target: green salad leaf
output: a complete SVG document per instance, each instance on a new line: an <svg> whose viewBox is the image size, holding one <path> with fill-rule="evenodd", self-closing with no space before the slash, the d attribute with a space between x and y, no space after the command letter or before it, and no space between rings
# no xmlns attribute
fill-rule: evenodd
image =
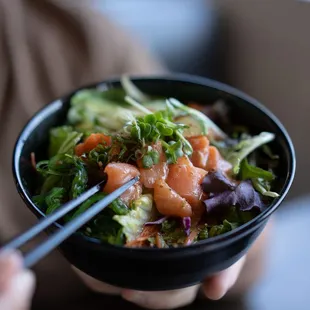
<svg viewBox="0 0 310 310"><path fill-rule="evenodd" d="M233 230L239 226L239 223L232 223L228 221L225 219L222 224L218 225L213 225L209 232L209 237L214 237L219 235Z"/></svg>
<svg viewBox="0 0 310 310"><path fill-rule="evenodd" d="M239 173L242 180L251 179L252 181L253 186L257 191L263 195L268 197L275 198L279 196L279 194L275 192L270 191L271 185L270 187L270 182L274 180L275 178L274 174L272 172L250 165L249 164L246 158L241 162L240 169L240 173Z"/></svg>
<svg viewBox="0 0 310 310"><path fill-rule="evenodd" d="M95 194L84 202L85 203L81 204L72 216L72 219L78 216L83 213L88 209L94 204L102 199L108 195L102 192L100 192ZM119 198L116 198L109 206L109 208L117 215L123 215L128 214L129 210L125 203Z"/></svg>
<svg viewBox="0 0 310 310"><path fill-rule="evenodd" d="M198 236L198 240L203 240L208 238L209 236L209 231L208 226L206 223L204 226L199 232Z"/></svg>
<svg viewBox="0 0 310 310"><path fill-rule="evenodd" d="M79 142L83 135L82 133L79 133L73 130L72 127L68 126L61 126L51 129L50 132L49 157L53 157L57 154L73 154L74 149L75 145Z"/></svg>
<svg viewBox="0 0 310 310"><path fill-rule="evenodd" d="M129 79L127 75L122 75L121 80L121 84L127 95L128 96L137 101L141 103L145 102L150 101L150 97L142 92L139 88L135 86L133 82Z"/></svg>
<svg viewBox="0 0 310 310"><path fill-rule="evenodd" d="M133 241L138 235L141 232L144 225L150 219L153 209L153 199L152 195L147 194L142 196L133 202L130 211L125 215L114 215L112 219L120 224L123 228L123 232L126 236L127 242Z"/></svg>
<svg viewBox="0 0 310 310"><path fill-rule="evenodd" d="M86 228L86 234L92 237L97 238L102 241L110 244L117 245L123 245L125 242L125 236L123 232L123 228L120 224L113 220L112 216L111 215L104 212L104 214L99 215L93 222L90 226Z"/></svg>
<svg viewBox="0 0 310 310"><path fill-rule="evenodd" d="M216 136L223 139L227 138L227 137L226 133L221 130L214 122L203 113L195 109L189 107L181 103L181 102L174 98L169 98L171 99L168 99L170 103L174 108L179 109L186 113L188 115L189 115L199 122L202 128L202 134L204 135L208 134L209 129L211 129Z"/></svg>
<svg viewBox="0 0 310 310"><path fill-rule="evenodd" d="M264 196L271 197L271 198L275 198L279 197L279 194L270 190L270 183L267 181L261 178L257 178L259 179L254 179L252 180L253 186L256 190Z"/></svg>
<svg viewBox="0 0 310 310"><path fill-rule="evenodd" d="M44 210L47 215L51 213L60 207L63 202L65 194L65 189L61 187L54 187L51 191L45 194L38 195L33 197L33 199L35 203L40 209Z"/></svg>
<svg viewBox="0 0 310 310"><path fill-rule="evenodd" d="M270 181L274 180L275 177L273 173L271 172L255 166L250 165L248 162L247 158L246 158L242 160L240 167L240 171L239 173L242 180L251 179L261 178L265 180Z"/></svg>
<svg viewBox="0 0 310 310"><path fill-rule="evenodd" d="M131 108L124 100L120 101L113 101L110 97L106 97L106 95L109 90L103 92L99 90L81 90L72 97L71 102L71 106L68 113L68 120L70 124L81 130L93 130L97 128L106 133L118 131L122 129L126 122L134 120L136 116L141 115L141 112Z"/></svg>
<svg viewBox="0 0 310 310"><path fill-rule="evenodd" d="M231 147L225 155L225 159L229 161L232 165L233 167L232 172L233 170L233 174L237 175L239 172L240 168L240 164L244 158L245 158L250 154L256 149L261 146L270 142L275 138L275 134L267 132L263 132L258 135L240 141L238 144Z"/></svg>

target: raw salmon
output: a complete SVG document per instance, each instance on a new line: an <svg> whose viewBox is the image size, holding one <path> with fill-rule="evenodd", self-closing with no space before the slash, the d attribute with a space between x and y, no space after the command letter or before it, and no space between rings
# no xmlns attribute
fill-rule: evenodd
<svg viewBox="0 0 310 310"><path fill-rule="evenodd" d="M192 137L188 138L188 140L192 146L193 150L193 153L190 159L194 166L197 167L204 169L206 168L207 160L208 162L209 148L209 141L207 137L205 136L194 136L196 137Z"/></svg>
<svg viewBox="0 0 310 310"><path fill-rule="evenodd" d="M168 216L187 217L192 215L192 209L189 203L183 198L179 195L171 188L168 185L164 180L158 179L154 185L154 200L158 211L162 214Z"/></svg>
<svg viewBox="0 0 310 310"><path fill-rule="evenodd" d="M155 165L154 165L149 169L145 169L142 164L142 160L138 160L137 163L140 171L142 184L147 188L153 188L156 180L161 179L165 180L168 174L168 166L166 162L166 158L164 153L162 149L162 146L160 142L156 142L158 143L152 145L153 150L156 150L159 154L159 163Z"/></svg>
<svg viewBox="0 0 310 310"><path fill-rule="evenodd" d="M108 179L106 184L103 190L106 193L110 193L112 192L127 182L131 179L141 174L135 166L125 163L109 163L106 167L104 171L107 175ZM141 195L142 191L142 187L141 182L138 182L130 188L124 193L119 197L128 205L133 200L138 199Z"/></svg>
<svg viewBox="0 0 310 310"><path fill-rule="evenodd" d="M170 187L190 204L192 208L194 213L202 214L203 210L203 206L201 200L203 194L201 186L202 181L204 177L208 172L203 169L194 167L187 157L182 157L178 159L177 163L169 166L169 173L167 179L167 183Z"/></svg>

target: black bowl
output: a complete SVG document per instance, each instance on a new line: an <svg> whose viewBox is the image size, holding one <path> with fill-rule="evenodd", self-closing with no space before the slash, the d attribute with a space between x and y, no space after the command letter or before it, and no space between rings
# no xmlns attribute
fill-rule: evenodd
<svg viewBox="0 0 310 310"><path fill-rule="evenodd" d="M262 131L269 131L275 133L276 138L272 145L273 150L281 155L280 168L277 172L277 191L281 194L266 210L246 224L228 233L208 239L187 247L168 249L155 249L149 248L135 249L109 245L101 243L97 240L78 234L72 236L60 245L59 249L70 263L91 276L107 283L121 287L142 290L163 290L180 288L199 283L204 277L229 267L244 255L261 232L272 214L279 206L285 197L292 183L295 172L295 155L293 145L287 132L277 118L256 100L237 90L224 84L203 78L184 75L173 75L156 77L141 77L133 79L137 86L146 92L155 95L175 97L183 101L193 100L202 103L212 103L218 99L224 99L231 109L231 116L232 120L247 126L255 133ZM43 213L36 207L31 198L34 191L34 172L29 162L31 152L35 152L38 159L43 159L46 155L49 129L65 122L70 100L75 91L69 95L57 100L46 106L33 117L23 130L16 144L13 161L13 172L15 177L17 189L29 209L39 218L44 217ZM119 80L112 80L85 87L90 88L97 87L101 89L120 86ZM57 222L47 233L62 227Z"/></svg>

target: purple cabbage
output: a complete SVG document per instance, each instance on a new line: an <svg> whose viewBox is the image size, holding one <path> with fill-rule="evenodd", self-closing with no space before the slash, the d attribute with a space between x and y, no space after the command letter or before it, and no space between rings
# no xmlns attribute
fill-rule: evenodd
<svg viewBox="0 0 310 310"><path fill-rule="evenodd" d="M168 216L164 216L166 217L163 217L155 221L151 222L148 222L144 224L146 225L159 225L163 223L164 221L168 219Z"/></svg>
<svg viewBox="0 0 310 310"><path fill-rule="evenodd" d="M242 183L237 184L230 180L222 173L217 171L218 172L209 173L204 179L202 183L202 188L205 193L209 194L209 198L204 201L208 213L215 212L220 212L233 206L238 205L241 211L249 211L254 208L258 208L261 212L264 207L264 205L260 195L255 190L250 180L246 180L241 182Z"/></svg>
<svg viewBox="0 0 310 310"><path fill-rule="evenodd" d="M210 198L205 200L204 203L206 207L208 213L220 211L227 208L228 210L232 206L238 205L241 211L249 211L254 208L258 208L261 212L264 207L263 201L258 193L254 189L251 181L243 181L232 190L226 190L220 193L213 194Z"/></svg>
<svg viewBox="0 0 310 310"><path fill-rule="evenodd" d="M191 224L191 218L189 217L185 217L183 218L182 219L182 223L184 227L184 231L187 236L189 236L190 232Z"/></svg>
<svg viewBox="0 0 310 310"><path fill-rule="evenodd" d="M225 176L222 172L216 171L217 172L212 172L207 174L204 178L202 184L202 188L205 193L220 193L226 190L233 190L236 186L236 184L234 183Z"/></svg>

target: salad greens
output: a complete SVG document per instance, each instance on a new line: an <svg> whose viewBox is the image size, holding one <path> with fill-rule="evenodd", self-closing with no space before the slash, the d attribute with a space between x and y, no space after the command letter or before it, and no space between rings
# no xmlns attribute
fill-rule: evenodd
<svg viewBox="0 0 310 310"><path fill-rule="evenodd" d="M133 205L127 215L113 215L113 219L123 226L123 232L126 237L128 242L135 240L139 233L142 229L145 223L150 219L152 212L153 203L153 199L151 195L142 195L139 199L133 201Z"/></svg>
<svg viewBox="0 0 310 310"><path fill-rule="evenodd" d="M229 133L222 130L212 118L205 114L199 104L187 105L175 98L164 98L151 96L138 89L126 75L121 80L121 87L103 90L97 89L84 89L77 92L71 99L66 123L50 130L47 157L36 164L39 185L33 199L34 203L46 214L52 213L66 202L77 197L93 185L105 179L102 191L94 195L63 218L63 222L67 222L77 217L133 176L140 175L140 181L112 203L79 231L85 235L111 244L135 247L157 247L162 248L189 245L233 230L249 221L266 208L279 194L274 191L274 182L277 177L273 168L280 157L273 153L269 143L275 139L275 134L268 132L262 132L256 135L251 135L249 130L243 126L235 126L235 132ZM222 112L226 123L228 114L225 105L222 101L217 111Z"/></svg>

